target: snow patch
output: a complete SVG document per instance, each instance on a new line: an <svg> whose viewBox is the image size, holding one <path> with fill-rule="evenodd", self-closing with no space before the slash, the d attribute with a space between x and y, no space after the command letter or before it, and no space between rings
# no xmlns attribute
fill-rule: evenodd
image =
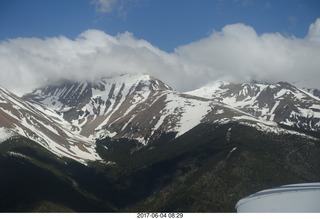
<svg viewBox="0 0 320 219"><path fill-rule="evenodd" d="M281 89L278 93L275 94L274 99L277 99L288 93L290 93L290 91L285 89Z"/></svg>
<svg viewBox="0 0 320 219"><path fill-rule="evenodd" d="M0 128L0 143L6 140L14 135L15 134L11 133L13 132L5 128L1 127Z"/></svg>
<svg viewBox="0 0 320 219"><path fill-rule="evenodd" d="M223 114L224 112L224 110L222 109L218 109L215 114L220 115L218 114Z"/></svg>
<svg viewBox="0 0 320 219"><path fill-rule="evenodd" d="M31 158L27 156L20 153L9 151L10 152L6 152L11 156L12 156L24 158L30 160L31 160Z"/></svg>
<svg viewBox="0 0 320 219"><path fill-rule="evenodd" d="M234 147L229 153L225 159L228 159L233 152L238 148L236 147Z"/></svg>

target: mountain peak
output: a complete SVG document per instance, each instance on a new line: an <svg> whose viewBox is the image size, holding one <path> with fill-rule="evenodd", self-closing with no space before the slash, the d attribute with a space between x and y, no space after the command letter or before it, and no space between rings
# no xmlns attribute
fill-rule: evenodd
<svg viewBox="0 0 320 219"><path fill-rule="evenodd" d="M130 93L145 90L153 91L172 90L171 87L159 80L147 74L123 74L121 75L117 75L105 77L91 81L78 82L66 81L62 81L60 84L50 85L36 89L31 93L24 95L22 98L29 101L41 103L55 110L60 110L63 108L77 107L79 105L87 104L91 97L100 96L105 101L110 99L130 94Z"/></svg>
<svg viewBox="0 0 320 219"><path fill-rule="evenodd" d="M311 130L318 130L320 122L320 102L298 89L289 84L281 82L275 85L257 84L251 83L237 84L220 81L199 89L195 92L180 93L173 90L163 82L147 74L129 74L112 76L89 82L74 82L66 81L58 85L53 85L37 89L32 93L23 96L25 106L30 105L34 112L34 118L41 120L47 120L45 124L58 123L53 127L49 127L49 131L55 129L59 130L59 134L64 132L66 136L80 136L79 143L83 140L88 142L107 137L113 140L121 138L135 140L138 144L153 147L162 136L168 134L167 138L177 138L202 123L223 124L233 121L254 125L258 127L268 126L268 129L277 130L277 126L275 122ZM14 113L19 116L19 121L23 119L24 113L18 112ZM64 141L59 137L65 148L70 141ZM30 120L30 128L33 124L42 127ZM45 114L50 114L50 118L46 118ZM41 135L41 130L37 131L37 135ZM54 131L53 138L57 137ZM204 98L198 97L205 94ZM12 126L1 126L8 128Z"/></svg>
<svg viewBox="0 0 320 219"><path fill-rule="evenodd" d="M232 83L228 84L218 83L211 86L206 86L196 90L188 92L188 94L207 98L227 104L235 108L266 120L274 121L283 124L299 128L316 131L320 131L320 115L319 111L320 107L320 100L307 92L302 90L287 82L278 82L277 84L243 83Z"/></svg>
<svg viewBox="0 0 320 219"><path fill-rule="evenodd" d="M105 129L102 127L109 126L122 117L130 113L137 112L144 106L145 102L160 96L168 91L172 91L171 87L159 80L147 74L124 74L105 77L91 82L73 82L75 83L65 82L60 85L54 85L41 88L35 90L31 93L22 97L26 100L38 104L55 111L65 119L72 126L72 130L87 137L94 134L97 130Z"/></svg>

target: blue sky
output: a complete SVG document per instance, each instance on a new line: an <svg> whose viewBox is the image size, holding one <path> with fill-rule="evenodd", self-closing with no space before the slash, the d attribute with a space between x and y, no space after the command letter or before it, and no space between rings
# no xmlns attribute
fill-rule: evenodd
<svg viewBox="0 0 320 219"><path fill-rule="evenodd" d="M99 29L113 36L126 31L133 33L136 38L144 39L163 50L170 51L177 47L206 37L213 31L220 31L226 24L243 23L253 27L258 34L273 32L278 32L284 35L291 35L302 38L308 33L309 25L315 21L320 15L320 1L316 0L102 0L99 7L99 0L0 0L0 40L21 37L37 37L42 38L63 35L73 39L87 29ZM111 6L106 10L98 10L105 3Z"/></svg>
<svg viewBox="0 0 320 219"><path fill-rule="evenodd" d="M176 90L187 91L221 80L232 82L245 82L256 81L272 83L283 81L294 83L300 86L320 89L320 0L315 0L0 0L0 86L21 94L43 85L55 83L64 79L78 81L98 79L102 77L126 73L148 73L167 83Z"/></svg>

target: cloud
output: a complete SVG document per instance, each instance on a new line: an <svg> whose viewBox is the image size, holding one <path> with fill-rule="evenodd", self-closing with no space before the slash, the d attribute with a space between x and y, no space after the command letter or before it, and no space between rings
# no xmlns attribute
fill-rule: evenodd
<svg viewBox="0 0 320 219"><path fill-rule="evenodd" d="M179 76L179 72L182 72L181 65L175 56L162 51L144 40L136 39L131 33L127 32L115 36L111 36L99 30L88 30L80 34L74 41L63 36L44 39L32 38L19 38L6 41L0 43L0 86L13 89L20 94L25 91L46 84L55 83L65 79L78 81L87 80L91 80L105 76L127 73L149 73L162 78L172 79Z"/></svg>
<svg viewBox="0 0 320 219"><path fill-rule="evenodd" d="M91 0L91 4L95 5L97 11L101 13L106 13L111 12L115 5L117 1L118 0Z"/></svg>
<svg viewBox="0 0 320 219"><path fill-rule="evenodd" d="M309 31L307 37L306 37L308 40L320 43L320 18L319 18L314 22L316 23L311 24L309 27Z"/></svg>
<svg viewBox="0 0 320 219"><path fill-rule="evenodd" d="M175 52L183 62L190 63L197 63L202 68L200 76L201 77L213 80L218 78L223 79L225 78L232 81L248 81L253 80L269 82L287 81L290 82L303 82L303 86L318 87L320 80L319 76L320 64L320 48L319 39L320 18L315 23L310 26L309 33L305 39L300 39L293 37L286 37L278 33L270 33L258 35L252 27L241 24L227 25L219 32L212 33L209 37L193 43L177 48Z"/></svg>
<svg viewBox="0 0 320 219"><path fill-rule="evenodd" d="M95 6L95 9L98 14L97 15L99 16L113 12L116 15L120 18L124 20L127 19L129 12L133 9L141 6L144 4L144 0L129 0L131 1L125 0L91 0L91 4ZM94 21L98 23L99 20ZM100 19L102 18L101 16Z"/></svg>
<svg viewBox="0 0 320 219"><path fill-rule="evenodd" d="M254 80L269 82L287 81L292 82L301 82L303 86L314 87L319 87L320 53L320 18L310 26L308 35L304 38L287 37L277 33L269 33L258 35L252 27L242 24L234 24L225 26L221 31L216 31L206 38L177 48L171 54L163 51L143 39L136 39L132 33L127 32L114 36L98 30L88 30L82 33L75 39L70 39L62 36L43 39L35 38L18 38L0 42L0 85L21 94L33 88L47 84L56 83L64 79L77 81L86 80L91 80L105 76L126 73L148 73L162 80L178 90L185 91L197 88L215 80L226 80L234 82L241 82Z"/></svg>

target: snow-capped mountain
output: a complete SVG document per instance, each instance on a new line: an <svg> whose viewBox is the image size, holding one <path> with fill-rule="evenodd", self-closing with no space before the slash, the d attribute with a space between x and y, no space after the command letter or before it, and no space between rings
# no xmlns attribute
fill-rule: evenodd
<svg viewBox="0 0 320 219"><path fill-rule="evenodd" d="M10 137L19 135L24 136L35 141L55 154L59 156L63 156L71 158L83 163L87 160L96 160L100 159L94 148L94 142L90 141L82 136L73 133L60 124L66 123L59 118L56 114L46 109L39 110L34 106L18 97L12 93L4 89L0 89L0 140L1 142Z"/></svg>
<svg viewBox="0 0 320 219"><path fill-rule="evenodd" d="M285 82L280 82L276 84L268 84L250 83L236 84L219 81L214 84L206 86L193 91L187 92L187 94L208 98L228 105L265 120L278 122L283 124L308 130L319 131L320 129L320 99L314 95Z"/></svg>
<svg viewBox="0 0 320 219"><path fill-rule="evenodd" d="M56 211L83 211L87 212L134 211L145 209L168 211L192 210L196 211L232 211L240 197L274 184L301 181L313 182L319 180L319 170L320 140L317 133L280 126L277 122L314 130L318 130L317 122L320 105L318 98L287 83L279 83L275 85L259 84L233 84L222 82L190 92L182 93L174 90L161 81L148 75L137 74L116 76L90 82L65 82L57 85L40 88L20 98L6 90L0 88L0 163L2 167L0 173L1 184L0 195L3 200L0 204L0 211ZM60 156L71 158L77 162L64 158ZM196 198L192 194L199 194Z"/></svg>
<svg viewBox="0 0 320 219"><path fill-rule="evenodd" d="M51 109L64 118L72 126L71 130L84 136L94 139L98 136L111 136L118 135L118 137L134 137L126 129L127 124L134 120L135 124L131 132L137 132L139 122L135 121L134 117L141 114L141 109L150 106L150 101L153 102L166 91L173 91L170 87L159 80L151 77L145 74L141 75L134 75L123 75L106 78L92 82L75 83L71 82L66 82L62 85L45 87L36 90L32 93L24 96L24 99L34 103L39 103L42 107ZM140 120L140 125L144 122Z"/></svg>
<svg viewBox="0 0 320 219"><path fill-rule="evenodd" d="M114 140L122 138L139 142L140 146L147 146L151 148L163 134L170 133L177 138L202 123L223 124L234 122L247 125L266 132L300 134L278 127L277 122L313 130L318 130L320 117L320 100L310 94L287 83L279 83L275 85L253 84L233 84L222 82L187 93L180 93L158 79L146 74L128 74L105 78L91 82L66 82L37 89L21 98L5 90L1 90L0 101L0 135L4 139L17 134L30 138L60 156L66 156L84 163L88 160L97 160L101 159L96 152L95 140L99 139L110 138Z"/></svg>
<svg viewBox="0 0 320 219"><path fill-rule="evenodd" d="M201 123L207 122L212 123L226 123L232 121L249 121L249 123L259 123L269 126L276 126L276 124L262 120L224 104L209 99L181 93L173 90L167 85L161 81L146 74L130 74L111 77L92 82L78 83L72 83L68 82L60 86L51 86L37 89L33 93L25 95L23 98L35 104L40 104L41 107L53 110L71 125L71 131L93 140L105 137L110 137L114 139L124 138L138 140L141 144L152 146L152 143L160 137L162 133L175 133L176 137L180 136Z"/></svg>

